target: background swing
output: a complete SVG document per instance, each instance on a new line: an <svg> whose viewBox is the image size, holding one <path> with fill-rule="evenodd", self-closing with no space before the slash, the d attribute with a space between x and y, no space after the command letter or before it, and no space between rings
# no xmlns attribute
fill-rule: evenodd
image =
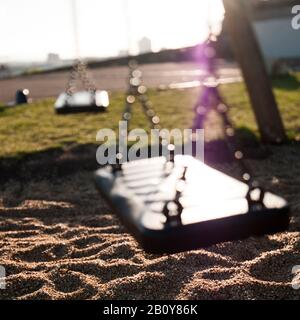
<svg viewBox="0 0 300 320"><path fill-rule="evenodd" d="M91 112L97 112L106 111L109 105L109 99L108 92L103 90L97 90L95 86L88 77L86 63L80 60L78 60L75 64L71 73L69 81L66 89L64 93L60 94L55 104L55 111L60 114L68 113ZM77 76L81 81L85 90L76 92L76 84Z"/></svg>
<svg viewBox="0 0 300 320"><path fill-rule="evenodd" d="M107 91L97 89L93 81L88 74L87 65L82 59L78 58L73 65L73 70L71 71L65 92L61 93L57 99L54 106L56 113L60 114L86 112L99 112L106 111L109 105L109 96ZM77 25L78 25L77 18L76 0L72 0L72 13L74 32L76 55L78 57L80 56L79 51L79 39ZM79 80L83 86L83 90L77 91L76 85Z"/></svg>
<svg viewBox="0 0 300 320"><path fill-rule="evenodd" d="M209 83L204 85L202 94L195 108L196 113L193 129L202 128L209 106L217 112L223 120L223 127L225 142L234 159L238 162L241 170L242 181L233 178L210 167L190 156L175 156L172 152L170 158L160 157L121 163L123 155L119 152L116 166L107 166L98 170L95 175L96 186L122 221L145 250L152 253L170 253L194 249L225 241L242 239L254 235L270 234L285 230L289 224L289 207L285 200L265 190L254 180L250 170L243 159L243 153L237 149L235 141L235 133L228 116L228 107L218 91L218 81L214 79L213 68L209 68ZM151 105L146 95L146 89L141 82L141 72L133 69L131 64L129 87L123 119L128 122L131 118L132 105L136 100L140 101L152 128L159 128L159 118L150 107ZM214 57L208 61L212 66Z"/></svg>

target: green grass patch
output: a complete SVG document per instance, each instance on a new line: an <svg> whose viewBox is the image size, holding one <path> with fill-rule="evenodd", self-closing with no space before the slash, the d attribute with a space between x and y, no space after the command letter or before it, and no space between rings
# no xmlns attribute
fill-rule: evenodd
<svg viewBox="0 0 300 320"><path fill-rule="evenodd" d="M108 113L90 114L56 115L53 108L54 100L52 99L27 105L10 108L0 107L0 138L1 144L0 157L19 157L25 154L34 153L52 148L61 148L71 143L82 144L96 143L96 134L99 129L110 128L117 130L119 121L124 107L124 93L120 92L111 93L111 104ZM149 90L149 96L161 120L162 127L170 129L175 128L185 129L191 126L193 119L193 106L199 94L199 89L189 89L180 91L173 90L165 91ZM289 138L294 139L300 139L300 73L290 76L273 79L273 84L275 93ZM243 83L222 85L221 91L231 107L230 115L236 127L248 129L258 136L257 127L245 87ZM131 127L137 127L148 128L148 124L140 107L137 103L133 109L133 116Z"/></svg>

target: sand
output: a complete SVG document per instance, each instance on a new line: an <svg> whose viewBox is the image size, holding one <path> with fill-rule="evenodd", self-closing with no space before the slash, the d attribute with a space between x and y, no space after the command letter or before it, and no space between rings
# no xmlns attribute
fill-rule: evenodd
<svg viewBox="0 0 300 320"><path fill-rule="evenodd" d="M300 263L300 144L272 148L273 155L265 160L254 160L250 162L258 178L274 191L283 196L292 204L292 218L289 231L275 235L219 244L203 249L177 254L159 256L146 254L126 231L95 189L92 180L93 165L88 164L71 167L67 164L78 156L70 151L65 154L49 154L25 161L20 165L11 163L6 169L6 178L0 178L0 264L6 268L6 290L0 290L0 299L300 299L300 291L292 288L292 267ZM50 158L48 162L43 157Z"/></svg>

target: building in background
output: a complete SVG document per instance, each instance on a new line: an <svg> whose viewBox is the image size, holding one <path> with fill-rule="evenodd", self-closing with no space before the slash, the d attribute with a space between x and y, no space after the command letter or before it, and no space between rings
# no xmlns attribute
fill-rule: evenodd
<svg viewBox="0 0 300 320"><path fill-rule="evenodd" d="M49 53L47 59L47 64L52 65L50 66L54 66L62 64L62 60L61 60L59 55L55 53Z"/></svg>
<svg viewBox="0 0 300 320"><path fill-rule="evenodd" d="M5 64L0 64L0 79L5 78L10 76L10 71L9 67Z"/></svg>
<svg viewBox="0 0 300 320"><path fill-rule="evenodd" d="M139 53L141 54L145 53L152 52L152 46L151 39L147 38L148 37L144 37L138 41Z"/></svg>
<svg viewBox="0 0 300 320"><path fill-rule="evenodd" d="M118 54L119 57L125 57L129 56L129 51L124 49L125 50L120 50Z"/></svg>
<svg viewBox="0 0 300 320"><path fill-rule="evenodd" d="M280 69L285 69L288 67L300 68L300 31L293 29L291 24L293 16L292 12L292 6L300 4L299 0L251 0L250 14L256 34L268 67L269 71L280 72Z"/></svg>

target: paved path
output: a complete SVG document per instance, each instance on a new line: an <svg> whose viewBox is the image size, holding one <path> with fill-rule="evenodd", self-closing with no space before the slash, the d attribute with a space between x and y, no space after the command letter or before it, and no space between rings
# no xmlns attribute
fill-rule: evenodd
<svg viewBox="0 0 300 320"><path fill-rule="evenodd" d="M6 103L14 99L14 96L17 89L29 88L31 98L36 99L51 97L55 97L64 90L68 77L69 72L58 72L50 74L35 75L4 80L0 80L0 101ZM140 68L143 72L143 77L145 85L149 87L157 87L161 85L166 85L180 83L195 83L203 73L199 66L193 63L165 63L161 64L153 64L141 65ZM106 68L94 69L90 71L98 87L102 89L113 90L123 90L127 88L128 67L108 67ZM223 65L219 73L222 79L229 79L238 80L240 76L240 70L234 65Z"/></svg>

